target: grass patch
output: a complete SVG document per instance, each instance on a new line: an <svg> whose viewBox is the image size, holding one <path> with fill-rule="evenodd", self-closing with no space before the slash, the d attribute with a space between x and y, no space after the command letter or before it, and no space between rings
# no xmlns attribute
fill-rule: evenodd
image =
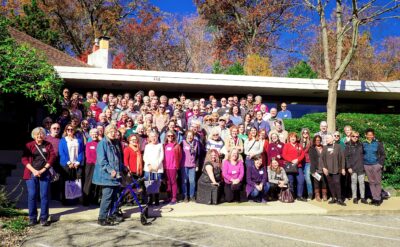
<svg viewBox="0 0 400 247"><path fill-rule="evenodd" d="M8 229L12 231L12 232L19 233L23 232L28 226L29 223L26 217L24 216L17 216L19 217L14 217L7 220L3 223L2 228Z"/></svg>

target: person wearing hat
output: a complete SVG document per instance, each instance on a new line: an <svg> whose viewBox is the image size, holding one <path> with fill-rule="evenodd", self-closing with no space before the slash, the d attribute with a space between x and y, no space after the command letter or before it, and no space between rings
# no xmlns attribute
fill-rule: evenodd
<svg viewBox="0 0 400 247"><path fill-rule="evenodd" d="M218 126L216 127L216 131L217 129L219 133L221 138L224 140L228 137L229 133L229 129L226 126L227 118L224 116L222 116L218 118Z"/></svg>
<svg viewBox="0 0 400 247"><path fill-rule="evenodd" d="M158 130L158 132L161 132L164 127L168 124L170 118L168 114L166 112L165 105L161 104L158 107L158 109L154 115L153 118L153 127L156 127Z"/></svg>

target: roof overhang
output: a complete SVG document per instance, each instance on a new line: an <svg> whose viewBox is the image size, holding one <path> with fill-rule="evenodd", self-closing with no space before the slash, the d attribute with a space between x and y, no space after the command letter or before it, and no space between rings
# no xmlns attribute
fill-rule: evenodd
<svg viewBox="0 0 400 247"><path fill-rule="evenodd" d="M152 89L160 91L178 92L236 94L244 94L251 93L263 95L314 97L327 97L328 93L328 81L321 79L305 79L278 77L243 76L214 74L174 72L134 70L116 69L108 69L77 67L72 67L56 66L55 68L61 78L63 78L68 86L84 88L110 89L127 90L147 90ZM338 87L338 98L371 99L400 100L400 81L386 82L356 81L347 80L340 80Z"/></svg>

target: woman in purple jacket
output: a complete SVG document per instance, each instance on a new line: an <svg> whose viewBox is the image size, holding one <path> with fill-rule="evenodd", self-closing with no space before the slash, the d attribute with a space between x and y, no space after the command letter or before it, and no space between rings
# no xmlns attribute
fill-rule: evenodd
<svg viewBox="0 0 400 247"><path fill-rule="evenodd" d="M222 172L225 184L224 188L225 196L225 202L233 202L234 198L235 199L240 202L240 195L241 185L244 175L244 170L243 161L239 159L239 152L237 148L233 148L229 154L227 159L223 163Z"/></svg>
<svg viewBox="0 0 400 247"><path fill-rule="evenodd" d="M254 163L251 165L247 166L246 179L247 182L246 187L246 193L249 199L253 199L253 201L266 203L266 199L267 193L269 189L269 185L267 177L267 171L266 167L262 163L262 155L257 155L253 157Z"/></svg>
<svg viewBox="0 0 400 247"><path fill-rule="evenodd" d="M189 197L191 201L195 201L194 197L195 193L195 184L196 186L195 179L196 171L198 171L199 160L200 152L200 146L198 141L194 139L194 132L190 130L186 132L186 138L182 142L182 160L181 167L182 189L182 193L184 197L184 202L189 202ZM189 183L189 194L187 189Z"/></svg>

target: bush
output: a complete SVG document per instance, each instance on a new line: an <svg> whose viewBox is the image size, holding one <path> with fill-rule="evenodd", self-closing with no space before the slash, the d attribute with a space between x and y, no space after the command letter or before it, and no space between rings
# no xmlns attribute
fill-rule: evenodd
<svg viewBox="0 0 400 247"><path fill-rule="evenodd" d="M370 114L342 113L337 116L337 128L342 134L344 126L348 125L352 126L353 130L360 132L360 136L364 137L364 131L368 128L373 128L377 139L383 142L386 154L385 168L386 170L383 177L383 182L384 186L392 186L396 189L400 189L400 142L398 141L400 137L400 132L397 127L400 126L400 115L378 114ZM304 126L310 129L311 133L315 133L319 131L319 123L324 120L326 120L326 113L315 113L313 114L304 115L302 118L296 119L285 120L285 129L290 132L295 132L299 133Z"/></svg>

